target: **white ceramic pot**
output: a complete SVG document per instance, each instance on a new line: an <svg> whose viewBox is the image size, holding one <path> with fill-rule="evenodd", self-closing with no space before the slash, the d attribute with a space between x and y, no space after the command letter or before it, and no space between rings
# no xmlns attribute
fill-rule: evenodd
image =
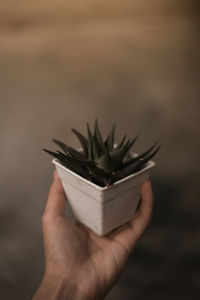
<svg viewBox="0 0 200 300"><path fill-rule="evenodd" d="M109 187L101 187L85 179L62 165L56 158L52 161L55 165L67 197L68 206L74 218L79 222L89 227L92 231L101 236L107 234L114 229L128 222L133 216L139 203L140 197L141 186L149 177L151 168L155 166L154 161L149 161L142 170L114 183L114 184Z"/></svg>

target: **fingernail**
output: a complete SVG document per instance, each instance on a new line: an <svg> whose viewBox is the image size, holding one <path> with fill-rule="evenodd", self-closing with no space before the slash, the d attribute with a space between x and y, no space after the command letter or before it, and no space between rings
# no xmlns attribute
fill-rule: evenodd
<svg viewBox="0 0 200 300"><path fill-rule="evenodd" d="M148 180L144 182L143 187L145 189L151 187L151 183L150 180Z"/></svg>

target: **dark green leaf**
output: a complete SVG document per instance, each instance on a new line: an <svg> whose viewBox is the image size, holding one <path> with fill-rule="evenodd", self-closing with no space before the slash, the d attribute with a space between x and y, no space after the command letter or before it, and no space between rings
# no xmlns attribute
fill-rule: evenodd
<svg viewBox="0 0 200 300"><path fill-rule="evenodd" d="M114 124L111 131L110 132L107 138L106 139L105 143L104 143L109 151L110 151L112 150L114 145L115 131L115 124Z"/></svg>
<svg viewBox="0 0 200 300"><path fill-rule="evenodd" d="M58 153L45 149L42 150L46 152L47 152L47 153L56 158L60 160L61 158L62 160L62 156Z"/></svg>
<svg viewBox="0 0 200 300"><path fill-rule="evenodd" d="M116 165L115 163L111 158L108 152L105 153L105 154L101 156L101 157L98 161L98 167L103 170L106 174L112 174L112 172L116 170Z"/></svg>
<svg viewBox="0 0 200 300"><path fill-rule="evenodd" d="M95 122L94 137L95 140L96 138L96 143L97 141L99 147L101 151L101 153L104 153L106 149L105 147L101 133L99 129L98 121L96 118Z"/></svg>
<svg viewBox="0 0 200 300"><path fill-rule="evenodd" d="M152 159L159 150L161 146L160 146L151 154L150 154L143 159L140 159L134 163L133 163L130 165L121 170L121 173L123 177L125 177L138 171L151 159Z"/></svg>
<svg viewBox="0 0 200 300"><path fill-rule="evenodd" d="M124 149L123 150L123 156L124 158L127 153L135 143L138 139L140 135L140 133L136 136L135 137L135 138L127 144L126 142Z"/></svg>
<svg viewBox="0 0 200 300"><path fill-rule="evenodd" d="M122 148L116 147L118 148L113 149L110 154L110 156L113 162L115 163L116 167L116 168L120 168L122 163L122 161L124 157L124 153L126 153L126 150L128 146L130 141L128 140Z"/></svg>
<svg viewBox="0 0 200 300"><path fill-rule="evenodd" d="M82 152L78 151L73 148L68 146L64 143L58 140L54 139L53 138L53 142L59 146L66 154L72 157L80 159L87 159L87 158L84 153L85 152Z"/></svg>
<svg viewBox="0 0 200 300"><path fill-rule="evenodd" d="M72 157L73 157L81 160L86 159L88 158L86 157L84 152L75 150L74 148L70 147L68 147L68 150Z"/></svg>
<svg viewBox="0 0 200 300"><path fill-rule="evenodd" d="M120 149L123 145L125 141L126 137L126 133L123 138L120 143L119 143L115 149Z"/></svg>
<svg viewBox="0 0 200 300"><path fill-rule="evenodd" d="M88 179L89 174L88 171L83 162L84 162L68 156L64 154L59 151L57 153L50 151L46 149L43 149L43 150L59 160L62 164L74 172L78 174L87 179Z"/></svg>
<svg viewBox="0 0 200 300"><path fill-rule="evenodd" d="M90 128L88 123L87 122L87 126L88 140L88 159L92 161L94 161L93 146L93 139Z"/></svg>
<svg viewBox="0 0 200 300"><path fill-rule="evenodd" d="M143 159L140 159L140 161L138 163L140 162L140 166L139 164L138 169L142 169L140 168L143 167L147 162L153 158L160 149L161 147L161 145L159 145L155 151L151 154L150 154ZM134 171L137 172L137 171L138 170Z"/></svg>
<svg viewBox="0 0 200 300"><path fill-rule="evenodd" d="M137 140L139 137L139 133L132 141L128 140L124 145L125 137L123 138L122 142L123 142L121 147L122 148L118 147L112 150L111 154L110 154L113 161L117 164L118 164L118 168L120 168L122 164L122 162L127 153L133 145Z"/></svg>
<svg viewBox="0 0 200 300"><path fill-rule="evenodd" d="M131 165L130 165L125 168L121 170L118 170L111 178L111 184L112 184L117 181L128 176L137 172L151 159L152 159L159 150L161 146L159 146L154 152L147 157L145 157L145 159L137 161Z"/></svg>
<svg viewBox="0 0 200 300"><path fill-rule="evenodd" d="M52 141L56 144L67 154L69 153L68 148L66 144L56 139L52 139Z"/></svg>
<svg viewBox="0 0 200 300"><path fill-rule="evenodd" d="M124 163L123 162L122 168L124 168L134 163L140 159L143 158L151 152L158 142L157 140L153 145L154 146L152 146L147 150L141 154L134 157L130 160Z"/></svg>
<svg viewBox="0 0 200 300"><path fill-rule="evenodd" d="M93 149L94 161L97 165L99 160L99 159L101 155L101 149L100 149L97 141L94 137L92 140Z"/></svg>
<svg viewBox="0 0 200 300"><path fill-rule="evenodd" d="M72 131L77 137L80 142L84 152L85 156L88 157L88 141L86 137L84 136L78 131L74 129L72 129Z"/></svg>
<svg viewBox="0 0 200 300"><path fill-rule="evenodd" d="M96 183L101 186L105 186L106 184L106 177L103 176L106 176L103 171L98 169L95 165L93 166L90 164L91 165L87 164L86 165L90 173L93 177L95 182Z"/></svg>

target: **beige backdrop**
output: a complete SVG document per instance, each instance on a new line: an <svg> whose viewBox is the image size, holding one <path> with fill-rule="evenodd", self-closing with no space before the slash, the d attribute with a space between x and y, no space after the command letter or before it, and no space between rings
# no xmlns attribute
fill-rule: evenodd
<svg viewBox="0 0 200 300"><path fill-rule="evenodd" d="M84 132L87 119L92 125L96 116L105 135L115 120L117 125L119 139L125 131L131 136L142 130L143 134L134 149L141 151L159 137L163 145L162 150L156 158L157 165L152 178L156 196L155 216L149 231L142 240L119 281L106 299L146 299L151 294L154 299L191 299L200 284L197 271L200 246L198 239L200 205L199 200L198 167L200 150L199 133L199 60L200 42L198 1L186 0L152 0L118 1L77 0L69 1L37 0L33 1L21 0L8 0L0 2L0 131L1 145L0 150L1 164L0 179L1 189L0 212L0 299L29 299L41 279L43 268L43 255L41 225L41 218L52 177L53 168L50 158L41 151L43 147L54 148L50 138L55 137L68 141L73 146L79 145L69 129L74 127Z"/></svg>

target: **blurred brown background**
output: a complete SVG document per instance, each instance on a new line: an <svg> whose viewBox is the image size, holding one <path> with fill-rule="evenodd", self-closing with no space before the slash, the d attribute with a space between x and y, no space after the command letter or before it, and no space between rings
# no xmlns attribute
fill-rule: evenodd
<svg viewBox="0 0 200 300"><path fill-rule="evenodd" d="M76 0L72 1L54 0L8 0L0 2L0 131L1 142L0 153L1 160L0 241L0 299L30 299L42 276L44 265L41 226L41 217L52 178L53 168L50 157L40 150L44 147L55 149L50 138L55 137L65 141L74 146L79 145L69 128L74 127L85 132L86 119L93 125L94 117L98 117L102 130L106 134L115 120L118 126L118 139L125 132L132 136L142 129L143 133L135 148L136 152L146 148L159 137L163 145L162 150L156 158L157 166L153 171L152 180L156 199L155 212L151 226L137 247L121 277L106 299L110 300L153 299L197 299L200 283L200 262L199 215L200 211L198 167L200 150L199 133L199 74L200 33L198 1L188 0L152 0L118 1Z"/></svg>

